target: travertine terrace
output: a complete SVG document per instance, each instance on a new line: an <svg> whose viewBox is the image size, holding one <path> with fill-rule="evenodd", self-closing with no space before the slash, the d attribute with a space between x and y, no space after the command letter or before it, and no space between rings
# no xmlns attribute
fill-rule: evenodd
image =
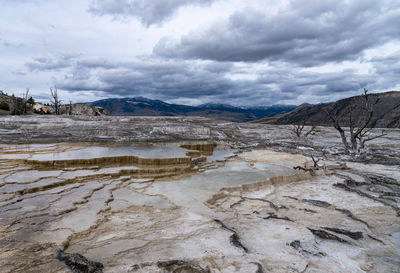
<svg viewBox="0 0 400 273"><path fill-rule="evenodd" d="M378 272L399 272L400 256L400 129L386 130L387 135L370 143L369 149L363 157L354 158L344 155L335 129L319 127L315 133L307 138L298 138L293 135L290 126L276 126L253 123L230 123L201 118L67 117L0 117L0 272L71 272L67 265L56 258L57 249L61 261L67 253L79 253L95 264L103 264L91 272ZM319 159L317 168L310 156Z"/></svg>

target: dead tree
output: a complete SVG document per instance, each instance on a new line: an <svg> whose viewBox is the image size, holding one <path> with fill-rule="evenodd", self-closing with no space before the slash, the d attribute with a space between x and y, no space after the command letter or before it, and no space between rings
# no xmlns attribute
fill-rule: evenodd
<svg viewBox="0 0 400 273"><path fill-rule="evenodd" d="M301 137L303 130L306 125L307 118L303 118L302 122L301 124L293 125L292 126L292 130L296 135L297 137ZM303 135L306 137L315 130L316 126L311 126L311 128Z"/></svg>
<svg viewBox="0 0 400 273"><path fill-rule="evenodd" d="M61 101L58 96L58 92L57 87L54 87L54 89L50 87L51 97L52 95L51 102L54 108L55 112L56 115L60 115L60 111Z"/></svg>
<svg viewBox="0 0 400 273"><path fill-rule="evenodd" d="M319 169L320 167L318 164L318 162L321 160L318 158L314 158L314 157L312 154L311 157L313 161L314 168L315 168Z"/></svg>
<svg viewBox="0 0 400 273"><path fill-rule="evenodd" d="M379 103L379 98L373 99L368 95L368 90L364 88L364 94L360 97L361 101L360 105L356 105L352 104L349 108L349 130L350 138L348 139L341 123L341 117L344 115L339 115L339 109L332 109L329 111L325 111L328 116L333 123L335 129L340 133L341 139L345 149L345 153L359 154L363 151L365 147L365 143L374 139L382 137L386 135L382 130L381 134L372 136L370 132L372 129L372 118L374 113L374 109L375 105ZM354 110L357 106L361 108L361 114L354 118Z"/></svg>
<svg viewBox="0 0 400 273"><path fill-rule="evenodd" d="M358 148L360 151L365 149L365 143L372 140L382 137L388 134L384 133L384 130L382 130L380 134L375 135L371 136L369 132L370 132L372 128L368 128L370 129L363 131L365 132L360 133L359 137L358 138L359 148Z"/></svg>
<svg viewBox="0 0 400 273"><path fill-rule="evenodd" d="M29 88L27 88L25 93L23 95L23 114L25 115L27 112L28 96L29 94Z"/></svg>
<svg viewBox="0 0 400 273"><path fill-rule="evenodd" d="M302 170L306 172L310 172L310 174L314 175L315 173L315 171L320 170L322 167L317 163L321 160L317 158L315 158L312 154L311 157L313 161L313 166L308 167L306 166L304 167L299 165L294 167L293 168L293 169L298 170Z"/></svg>

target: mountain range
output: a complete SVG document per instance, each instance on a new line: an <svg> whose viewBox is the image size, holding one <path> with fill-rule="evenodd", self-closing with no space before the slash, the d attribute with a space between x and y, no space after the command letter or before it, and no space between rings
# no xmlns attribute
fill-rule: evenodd
<svg viewBox="0 0 400 273"><path fill-rule="evenodd" d="M95 101L89 104L105 108L109 114L114 115L137 116L200 116L229 121L242 122L250 121L285 113L292 110L297 106L291 105L277 105L262 107L236 107L231 105L225 104L208 103L197 106L192 106L166 103L160 100L153 100L141 97L136 97L132 98L114 98Z"/></svg>
<svg viewBox="0 0 400 273"><path fill-rule="evenodd" d="M81 105L86 105L86 109L97 109L94 114L105 114L101 108L94 108L93 106L101 107L106 109L108 115L143 116L199 116L229 121L240 122L252 122L281 125L300 124L322 126L333 126L333 123L327 113L334 113L339 120L341 126L350 126L350 116L357 127L357 120L365 118L365 111L363 111L363 105L365 105L365 96L361 95L343 99L334 102L317 104L314 105L305 103L298 106L290 105L277 105L261 107L238 107L226 104L221 104L211 103L194 106L167 103L159 100L153 100L141 97L127 98L114 98L95 101ZM400 128L400 91L392 91L383 93L368 94L369 100L374 102L379 99L378 103L374 107L374 112L369 127L392 128ZM24 105L23 98L11 96L0 92L0 115L21 114L20 108ZM36 104L32 101L27 104L27 110L25 114L40 114L41 111L33 111L39 106L51 109L53 107ZM79 103L72 106L73 111L68 111L73 115L91 115L88 111L83 111ZM72 105L63 105L67 108Z"/></svg>

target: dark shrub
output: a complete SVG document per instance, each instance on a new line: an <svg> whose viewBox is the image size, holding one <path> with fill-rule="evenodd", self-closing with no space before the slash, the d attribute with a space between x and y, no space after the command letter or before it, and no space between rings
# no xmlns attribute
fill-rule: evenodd
<svg viewBox="0 0 400 273"><path fill-rule="evenodd" d="M0 109L3 110L9 111L10 109L9 105L5 102L0 102Z"/></svg>

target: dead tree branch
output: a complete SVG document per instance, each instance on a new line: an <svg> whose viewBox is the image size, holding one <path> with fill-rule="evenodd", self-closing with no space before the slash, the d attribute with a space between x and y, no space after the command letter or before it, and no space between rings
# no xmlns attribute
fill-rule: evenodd
<svg viewBox="0 0 400 273"><path fill-rule="evenodd" d="M365 134L360 134L358 137L359 146L359 150L361 150L365 148L365 143L369 141L371 141L375 139L380 138L387 135L382 129L382 131L381 133L377 135L371 136L372 135L367 133L371 130L367 130L369 131L364 133Z"/></svg>
<svg viewBox="0 0 400 273"><path fill-rule="evenodd" d="M307 118L303 118L302 122L301 124L293 125L292 126L292 132L294 132L298 138L302 136L302 132L303 132L305 125L306 127ZM314 131L315 131L316 127L317 126L311 126L311 128L303 135L306 137Z"/></svg>
<svg viewBox="0 0 400 273"><path fill-rule="evenodd" d="M321 160L317 158L315 158L312 154L311 157L313 161L313 166L311 167L304 167L299 165L292 168L296 170L301 170L306 172L310 172L313 176L315 173L315 171L321 169L321 166L318 165L318 162Z"/></svg>
<svg viewBox="0 0 400 273"><path fill-rule="evenodd" d="M25 93L23 95L23 114L25 115L27 112L28 94L29 96L29 88L27 88Z"/></svg>
<svg viewBox="0 0 400 273"><path fill-rule="evenodd" d="M308 135L315 131L316 127L317 126L311 126L311 128L303 135L306 137L308 137Z"/></svg>
<svg viewBox="0 0 400 273"><path fill-rule="evenodd" d="M347 136L345 131L340 123L340 117L337 109L332 108L330 111L324 110L327 115L332 122L336 130L340 133L341 139L345 149L346 153L355 153L360 154L365 147L365 143L374 139L385 136L384 131L380 135L376 135L372 137L369 137L369 133L373 128L372 123L371 123L374 112L375 105L379 103L379 98L373 99L372 100L368 93L368 90L364 88L363 95L359 98L361 101L360 105L355 105L354 103L349 106L349 111L348 115L349 121L349 129L350 139L348 140ZM355 117L354 115L356 106L361 108L360 113Z"/></svg>
<svg viewBox="0 0 400 273"><path fill-rule="evenodd" d="M54 89L50 87L51 97L52 95L51 102L54 108L56 116L60 114L60 111L61 101L58 96L58 92L57 87L54 87Z"/></svg>
<svg viewBox="0 0 400 273"><path fill-rule="evenodd" d="M321 159L316 158L315 159L313 155L311 155L312 161L313 159L314 167L318 169L319 168L321 167L319 166L318 163L320 160Z"/></svg>
<svg viewBox="0 0 400 273"><path fill-rule="evenodd" d="M297 135L295 136L300 137L303 129L304 129L305 124L300 124L302 125L293 125L292 127L292 131Z"/></svg>

